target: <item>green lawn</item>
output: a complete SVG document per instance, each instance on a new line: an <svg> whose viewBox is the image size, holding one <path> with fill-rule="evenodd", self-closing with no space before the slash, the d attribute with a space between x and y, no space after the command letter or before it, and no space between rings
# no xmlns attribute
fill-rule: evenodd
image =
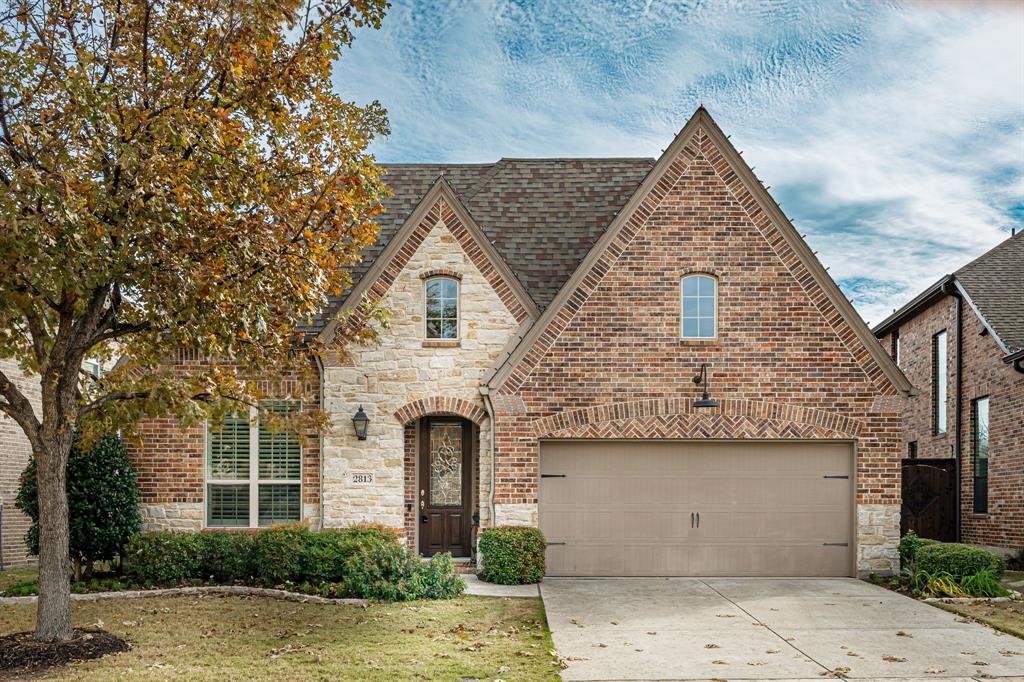
<svg viewBox="0 0 1024 682"><path fill-rule="evenodd" d="M10 587L20 583L36 579L37 571L36 566L21 568L14 568L0 571L0 592L2 592Z"/></svg>
<svg viewBox="0 0 1024 682"><path fill-rule="evenodd" d="M192 680L359 680L459 680L464 679L557 680L559 667L553 664L551 640L540 599L505 599L465 596L455 600L375 605L368 607L303 604L260 598L206 596L115 600L73 604L75 626L99 626L131 641L132 651L51 671L48 677L77 680L186 678ZM34 604L0 608L0 635L33 628Z"/></svg>

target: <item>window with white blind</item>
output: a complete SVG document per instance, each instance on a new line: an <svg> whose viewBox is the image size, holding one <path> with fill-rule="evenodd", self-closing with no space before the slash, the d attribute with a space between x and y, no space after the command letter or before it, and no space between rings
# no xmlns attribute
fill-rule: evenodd
<svg viewBox="0 0 1024 682"><path fill-rule="evenodd" d="M300 409L300 401L279 400L260 403L265 417L260 417L255 409L248 415L236 415L225 418L221 424L207 423L206 505L207 527L254 527L301 520L301 446L299 435L293 431L271 428L268 417L274 413L296 412Z"/></svg>

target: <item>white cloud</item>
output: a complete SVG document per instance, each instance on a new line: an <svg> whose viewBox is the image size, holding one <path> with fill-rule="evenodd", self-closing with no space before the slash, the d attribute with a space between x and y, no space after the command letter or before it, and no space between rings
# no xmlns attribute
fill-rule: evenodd
<svg viewBox="0 0 1024 682"><path fill-rule="evenodd" d="M380 32L363 32L338 66L337 83L343 93L359 102L379 98L389 110L394 134L375 148L384 161L491 161L502 156L657 156L699 103L704 103L783 203L783 207L867 319L876 322L942 274L950 272L1004 238L1010 224L1024 220L1024 7L1017 5L826 3L810 1L627 3L614 0L449 2L395 3Z"/></svg>

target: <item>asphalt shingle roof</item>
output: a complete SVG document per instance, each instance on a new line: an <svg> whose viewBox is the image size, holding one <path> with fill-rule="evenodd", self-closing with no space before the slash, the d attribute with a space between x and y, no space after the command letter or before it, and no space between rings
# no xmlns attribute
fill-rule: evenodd
<svg viewBox="0 0 1024 682"><path fill-rule="evenodd" d="M353 272L353 284L365 274L436 179L442 174L540 309L546 307L653 166L655 159L645 158L586 159L502 159L492 164L382 164L387 170L385 181L394 194L384 202L384 212L378 220L381 230L376 242L365 250L363 259ZM319 331L344 301L345 296L333 298L322 316L315 320L309 331Z"/></svg>
<svg viewBox="0 0 1024 682"><path fill-rule="evenodd" d="M956 278L964 288L982 316L1012 353L1024 349L1024 231L1011 237L954 273Z"/></svg>

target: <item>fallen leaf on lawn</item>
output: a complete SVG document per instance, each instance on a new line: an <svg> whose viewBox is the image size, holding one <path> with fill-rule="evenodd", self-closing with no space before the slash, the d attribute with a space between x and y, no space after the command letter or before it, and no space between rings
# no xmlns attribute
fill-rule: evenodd
<svg viewBox="0 0 1024 682"><path fill-rule="evenodd" d="M781 652L777 649L770 649L766 650L767 655L768 654L777 654Z"/></svg>
<svg viewBox="0 0 1024 682"><path fill-rule="evenodd" d="M911 638L914 636L902 630L901 630L896 633L896 636L903 637Z"/></svg>
<svg viewBox="0 0 1024 682"><path fill-rule="evenodd" d="M1015 656L1022 655L1021 653L1016 651L1010 650L1000 650L999 653L1004 656Z"/></svg>
<svg viewBox="0 0 1024 682"><path fill-rule="evenodd" d="M517 653L521 656L531 657L535 655L533 652L525 651L521 651Z"/></svg>
<svg viewBox="0 0 1024 682"><path fill-rule="evenodd" d="M499 667L497 671L500 674L508 672L512 669L508 666L504 665L500 667Z"/></svg>
<svg viewBox="0 0 1024 682"><path fill-rule="evenodd" d="M940 674L946 672L946 670L945 669L933 668L929 668L924 671L927 674Z"/></svg>
<svg viewBox="0 0 1024 682"><path fill-rule="evenodd" d="M617 620L612 620L611 619L610 624L614 625L618 625L619 623L619 621Z"/></svg>
<svg viewBox="0 0 1024 682"><path fill-rule="evenodd" d="M637 652L641 652L644 650L641 648L637 648L633 650Z"/></svg>
<svg viewBox="0 0 1024 682"><path fill-rule="evenodd" d="M975 675L975 677L986 679L994 679L995 677L994 675L978 670Z"/></svg>
<svg viewBox="0 0 1024 682"><path fill-rule="evenodd" d="M858 657L860 656L856 653L851 651L847 653L847 656L854 657Z"/></svg>
<svg viewBox="0 0 1024 682"><path fill-rule="evenodd" d="M653 631L652 631L645 633L648 635L655 635L658 633Z"/></svg>
<svg viewBox="0 0 1024 682"><path fill-rule="evenodd" d="M577 619L573 618L574 619L570 619L570 623L571 623L578 626L579 627L583 627L582 623L580 623Z"/></svg>
<svg viewBox="0 0 1024 682"><path fill-rule="evenodd" d="M790 642L795 640L795 637L786 637L788 638L784 638L784 641Z"/></svg>
<svg viewBox="0 0 1024 682"><path fill-rule="evenodd" d="M827 670L819 673L819 676L825 677L844 678L846 673L850 672L850 668L846 667L838 667L832 670Z"/></svg>
<svg viewBox="0 0 1024 682"><path fill-rule="evenodd" d="M156 663L148 664L146 667L149 669L161 669L166 667L166 665L158 662Z"/></svg>
<svg viewBox="0 0 1024 682"><path fill-rule="evenodd" d="M709 649L721 648L719 646L719 645L712 643L707 643L704 648Z"/></svg>
<svg viewBox="0 0 1024 682"><path fill-rule="evenodd" d="M899 663L906 662L906 658L889 655L885 655L881 658L885 661L890 662L894 662Z"/></svg>

